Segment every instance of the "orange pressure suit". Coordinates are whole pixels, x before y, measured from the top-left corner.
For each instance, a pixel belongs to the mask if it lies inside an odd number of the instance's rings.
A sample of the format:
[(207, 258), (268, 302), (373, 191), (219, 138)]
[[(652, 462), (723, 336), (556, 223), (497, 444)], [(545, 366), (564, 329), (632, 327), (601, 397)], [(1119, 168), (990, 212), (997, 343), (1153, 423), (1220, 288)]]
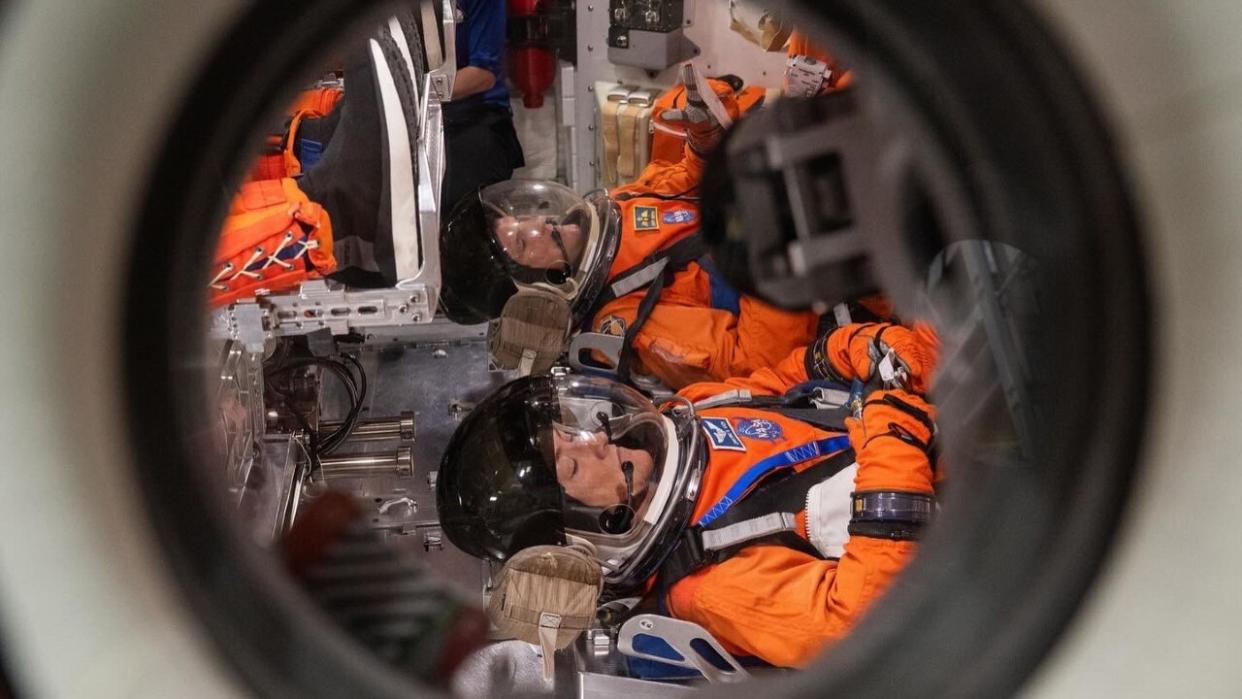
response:
[[(827, 560), (781, 545), (754, 545), (721, 562), (701, 569), (673, 583), (664, 601), (672, 616), (701, 624), (732, 653), (755, 656), (778, 667), (806, 666), (828, 644), (843, 637), (910, 559), (917, 545), (912, 541), (883, 539), (855, 534), (848, 539), (839, 560)], [(691, 522), (697, 522), (720, 503), (744, 475), (762, 460), (840, 435), (770, 411), (749, 407), (723, 407), (698, 411), (701, 418), (732, 429), (725, 439), (707, 438), (708, 462)], [(932, 440), (929, 427), (912, 416), (880, 405), (874, 412), (864, 407), (862, 420), (849, 420), (849, 444), (858, 464), (853, 486), (855, 492), (886, 491), (933, 494), (932, 470), (926, 451), (902, 439), (893, 439), (896, 428), (926, 444)], [(701, 383), (686, 387), (678, 394), (695, 402), (738, 388), (757, 396), (776, 396), (809, 379), (807, 349), (799, 349), (775, 366), (721, 383)], [(932, 415), (934, 411), (917, 396), (901, 391), (885, 392)], [(828, 345), (834, 367), (849, 363), (844, 342)], [(797, 513), (797, 535), (808, 539), (806, 510)], [(798, 473), (830, 453), (824, 453), (791, 466)], [(882, 393), (867, 398), (868, 407), (880, 402)]]
[[(794, 349), (808, 344), (815, 336), (818, 316), (809, 312), (785, 312), (752, 297), (741, 296), (734, 308), (713, 307), (713, 275), (697, 260), (676, 273), (660, 295), (658, 304), (632, 340), (639, 372), (653, 375), (674, 389), (696, 382), (743, 376), (780, 361)], [(698, 186), (706, 162), (687, 145), (681, 162), (652, 162), (635, 182), (613, 189), (609, 195), (621, 208), (621, 242), (609, 273), (609, 283), (654, 253), (664, 250), (696, 233), (699, 227)], [(607, 302), (595, 312), (588, 326), (595, 332), (624, 336), (637, 316), (645, 291), (638, 290)], [(715, 280), (718, 300), (723, 282)]]
[(218, 242), (209, 289), (211, 307), (219, 307), (263, 293), (275, 293), (295, 287), (304, 281), (332, 273), (338, 267), (333, 251), (332, 225), (328, 212), (319, 203), (311, 202), (293, 177), (302, 172), (302, 165), (295, 152), (294, 146), (299, 127), (305, 119), (321, 117), (332, 111), (342, 95), (341, 88), (319, 87), (302, 92), (289, 111), (290, 122), (284, 133), (269, 137), (266, 151), (259, 157), (233, 199)]

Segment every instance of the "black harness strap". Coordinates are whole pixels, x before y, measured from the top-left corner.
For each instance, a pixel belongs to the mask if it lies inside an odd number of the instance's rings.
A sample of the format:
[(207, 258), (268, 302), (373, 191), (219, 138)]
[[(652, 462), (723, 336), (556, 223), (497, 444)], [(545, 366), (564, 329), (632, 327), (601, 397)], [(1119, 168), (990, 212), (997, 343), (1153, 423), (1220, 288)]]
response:
[(604, 288), (594, 302), (592, 315), (608, 303), (618, 298), (648, 286), (654, 281), (653, 267), (666, 260), (663, 270), (679, 271), (686, 268), (689, 264), (707, 254), (708, 248), (700, 234), (696, 232), (685, 237), (671, 245), (656, 251), (634, 265), (617, 274)]
[(623, 383), (629, 383), (634, 353), (633, 345), (638, 332), (649, 318), (673, 272), (666, 266), (663, 273), (651, 283), (639, 306), (635, 319), (625, 333), (617, 368), (617, 378)]
[(633, 359), (633, 343), (637, 334), (653, 312), (664, 289), (676, 273), (686, 269), (690, 264), (707, 254), (707, 246), (700, 234), (694, 233), (650, 255), (638, 264), (622, 272), (606, 287), (595, 303), (595, 311), (588, 315), (588, 319), (593, 318), (604, 305), (620, 297), (646, 287), (647, 291), (638, 309), (636, 318), (626, 330), (617, 369), (617, 376), (620, 381), (628, 383)]
[(805, 508), (807, 494), (812, 487), (838, 474), (855, 462), (855, 455), (853, 449), (847, 449), (798, 473), (770, 477), (749, 494), (706, 527), (694, 526), (687, 529), (659, 569), (659, 584), (664, 595), (678, 581), (706, 566), (722, 562), (748, 547), (759, 545), (779, 545), (798, 550), (818, 558), (824, 558), (810, 543), (790, 530), (756, 539), (752, 539), (721, 550), (706, 550), (703, 544), (703, 532), (717, 530), (776, 512), (797, 513)]

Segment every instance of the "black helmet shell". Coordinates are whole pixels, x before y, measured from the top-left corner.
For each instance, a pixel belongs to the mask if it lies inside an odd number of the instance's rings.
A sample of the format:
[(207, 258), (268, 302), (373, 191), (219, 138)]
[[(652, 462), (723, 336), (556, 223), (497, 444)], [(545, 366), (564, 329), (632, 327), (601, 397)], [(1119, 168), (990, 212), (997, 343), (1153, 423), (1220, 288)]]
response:
[(528, 546), (564, 543), (563, 496), (556, 477), (550, 432), (557, 413), (556, 391), (551, 376), (527, 377), (506, 385), (476, 407), (454, 433), (442, 460), (437, 480), (437, 500), (442, 528), (452, 543), (467, 554), (499, 561)]
[(448, 318), (457, 324), (477, 324), (499, 317), (507, 301), (516, 291), (516, 286), (503, 259), (493, 242), (485, 206), (481, 191), (475, 191), (456, 204), (441, 230), (440, 245), (442, 284), (440, 295), (440, 307)]

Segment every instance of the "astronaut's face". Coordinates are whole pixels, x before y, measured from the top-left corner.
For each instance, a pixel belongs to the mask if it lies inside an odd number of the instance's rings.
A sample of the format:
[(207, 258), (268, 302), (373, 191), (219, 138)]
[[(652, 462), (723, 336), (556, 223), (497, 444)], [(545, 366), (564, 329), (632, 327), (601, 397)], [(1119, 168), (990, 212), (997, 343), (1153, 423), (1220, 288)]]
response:
[[(560, 432), (553, 432), (557, 479), (568, 496), (588, 506), (606, 508), (613, 505), (624, 504), (631, 500), (638, 502), (650, 483), (654, 464), (651, 454), (645, 450), (625, 448), (612, 444), (604, 432)], [(623, 463), (632, 463), (632, 485), (628, 493)]]
[(494, 235), (504, 251), (514, 262), (527, 268), (566, 271), (571, 270), (583, 251), (584, 237), (579, 225), (568, 223), (558, 223), (551, 219), (540, 217), (521, 217), (505, 216), (495, 220)]

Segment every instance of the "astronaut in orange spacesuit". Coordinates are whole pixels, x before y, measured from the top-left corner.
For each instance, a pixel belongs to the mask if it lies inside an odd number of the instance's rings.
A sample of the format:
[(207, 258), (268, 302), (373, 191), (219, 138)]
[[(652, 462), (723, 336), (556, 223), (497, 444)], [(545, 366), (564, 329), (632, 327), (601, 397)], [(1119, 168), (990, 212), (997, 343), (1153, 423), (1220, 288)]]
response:
[[(518, 379), (481, 403), (457, 430), (440, 465), (437, 497), (442, 526), (454, 544), (469, 554), (502, 562), (528, 546), (587, 544), (600, 563), (609, 598), (637, 595), (653, 598), (671, 616), (699, 623), (730, 651), (784, 667), (805, 666), (828, 644), (844, 636), (908, 561), (934, 509), (933, 464), (934, 409), (923, 398), (939, 347), (928, 328), (852, 323), (748, 377), (688, 386), (660, 409), (632, 388), (608, 379), (562, 374)], [(813, 380), (881, 382), (883, 356), (900, 376), (868, 395), (860, 406), (842, 412), (789, 410), (780, 397), (792, 387)]]
[(735, 78), (705, 79), (687, 64), (682, 73), (688, 96), (685, 107), (659, 115), (665, 123), (683, 125), (688, 137), (679, 162), (653, 161), (635, 182), (583, 197), (554, 182), (512, 181), (488, 187), (458, 203), (451, 214), (440, 243), (445, 284), (440, 297), (444, 313), (457, 322), (501, 321), (500, 336), (516, 367), (528, 372), (543, 370), (561, 354), (573, 330), (622, 338), (613, 368), (624, 382), (634, 373), (651, 375), (673, 389), (695, 382), (745, 375), (776, 362), (814, 338), (819, 318), (811, 312), (787, 312), (732, 290), (713, 270), (699, 232), (698, 188), (707, 152), (716, 145), (728, 125), (740, 116), (735, 97), (742, 87)]

